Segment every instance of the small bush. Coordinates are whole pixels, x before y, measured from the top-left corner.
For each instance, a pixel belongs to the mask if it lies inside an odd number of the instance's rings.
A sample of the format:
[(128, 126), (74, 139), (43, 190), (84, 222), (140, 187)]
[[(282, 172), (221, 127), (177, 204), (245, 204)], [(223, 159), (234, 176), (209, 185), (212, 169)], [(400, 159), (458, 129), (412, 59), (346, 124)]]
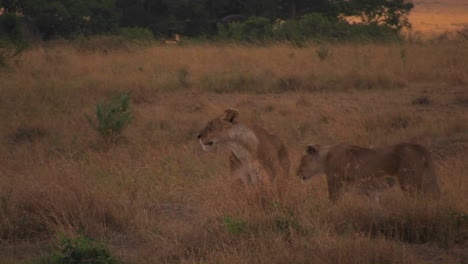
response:
[(264, 41), (271, 38), (273, 25), (269, 19), (264, 17), (252, 17), (241, 23), (232, 23), (225, 25), (218, 25), (219, 30), (218, 34), (222, 39), (240, 41)]
[(337, 32), (339, 27), (343, 25), (333, 18), (327, 17), (321, 14), (317, 13), (311, 13), (303, 16), (299, 22), (298, 26), (301, 33), (305, 36), (309, 37), (332, 36), (333, 32)]
[(113, 264), (120, 263), (117, 257), (112, 256), (109, 250), (105, 246), (90, 239), (82, 236), (78, 236), (77, 238), (73, 239), (66, 237), (62, 240), (59, 250), (55, 251), (50, 257), (49, 263), (53, 264), (72, 263), (79, 264), (77, 263), (96, 264), (107, 264), (105, 263)]
[(323, 61), (330, 57), (331, 57), (331, 52), (329, 48), (324, 46), (322, 46), (316, 50), (316, 53), (320, 60)]
[(122, 93), (122, 94), (115, 96), (109, 101), (97, 104), (96, 113), (97, 123), (90, 118), (89, 116), (87, 117), (90, 124), (106, 141), (112, 141), (118, 138), (126, 127), (132, 122), (133, 116), (129, 108), (129, 97), (127, 93)]
[(29, 46), (29, 44), (25, 37), (26, 32), (24, 32), (24, 27), (22, 30), (22, 22), (21, 18), (15, 14), (11, 13), (7, 13), (0, 16), (0, 29), (4, 31), (4, 35), (0, 37), (3, 38), (2, 39), (12, 43), (15, 47), (17, 53), (21, 52)]
[(229, 217), (225, 217), (224, 216), (223, 221), (227, 229), (230, 234), (236, 234), (243, 233), (246, 229), (246, 223), (244, 220), (240, 219), (236, 219)]
[(278, 202), (274, 202), (271, 209), (274, 217), (273, 218), (273, 225), (274, 229), (280, 232), (287, 233), (291, 231), (291, 229), (297, 230), (297, 231), (301, 229), (301, 228), (300, 224), (293, 211), (289, 208), (284, 206)]
[(4, 67), (8, 66), (8, 61), (12, 58), (16, 56), (29, 47), (29, 44), (24, 35), (26, 33), (21, 30), (21, 23), (20, 19), (17, 15), (10, 13), (0, 15), (0, 67)]

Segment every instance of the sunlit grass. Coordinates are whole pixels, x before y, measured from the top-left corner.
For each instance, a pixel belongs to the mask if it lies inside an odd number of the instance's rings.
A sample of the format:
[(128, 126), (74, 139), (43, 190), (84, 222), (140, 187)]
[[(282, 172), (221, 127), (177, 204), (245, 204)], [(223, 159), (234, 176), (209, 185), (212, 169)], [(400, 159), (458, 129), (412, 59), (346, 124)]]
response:
[[(441, 41), (432, 43), (330, 44), (325, 47), (313, 45), (299, 49), (282, 44), (267, 47), (232, 45), (147, 46), (143, 48), (115, 49), (106, 52), (80, 51), (67, 43), (28, 50), (0, 74), (0, 257), (11, 262), (33, 262), (48, 253), (39, 250), (54, 244), (59, 233), (82, 234), (108, 244), (114, 255), (133, 263), (392, 263), (461, 262), (465, 256), (452, 251), (462, 243), (468, 209), (466, 172), (468, 164), (466, 148), (468, 143), (467, 87), (468, 51), (466, 41)], [(409, 198), (396, 191), (386, 194), (379, 203), (351, 194), (347, 200), (334, 204), (329, 201), (323, 178), (304, 185), (292, 171), (284, 201), (260, 205), (255, 194), (234, 190), (228, 174), (227, 153), (221, 148), (215, 153), (204, 153), (194, 137), (207, 121), (229, 107), (238, 107), (242, 123), (258, 122), (280, 137), (289, 148), (293, 169), (308, 143), (325, 144), (344, 142), (366, 146), (379, 146), (405, 141), (419, 142), (427, 146), (434, 155), (443, 193), (441, 201), (428, 201)], [(96, 104), (122, 92), (129, 93), (134, 120), (122, 134), (123, 140), (113, 143), (104, 142), (89, 124), (86, 115), (94, 115)], [(38, 250), (21, 252), (25, 244)], [(422, 254), (420, 250), (435, 252), (433, 257)], [(425, 243), (422, 249), (413, 247), (411, 243)], [(326, 57), (318, 55), (317, 50), (327, 50)]]

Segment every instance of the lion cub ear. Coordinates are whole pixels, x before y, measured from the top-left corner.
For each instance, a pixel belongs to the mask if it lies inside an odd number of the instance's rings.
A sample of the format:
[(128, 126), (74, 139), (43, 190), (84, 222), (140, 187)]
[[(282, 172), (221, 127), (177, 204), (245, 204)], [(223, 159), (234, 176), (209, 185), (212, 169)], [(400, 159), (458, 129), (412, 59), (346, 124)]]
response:
[(238, 110), (233, 108), (228, 108), (230, 109), (225, 110), (224, 114), (222, 118), (222, 120), (232, 123), (236, 122), (239, 115)]
[(315, 155), (318, 154), (320, 147), (319, 145), (308, 145), (306, 148), (306, 153), (311, 155)]

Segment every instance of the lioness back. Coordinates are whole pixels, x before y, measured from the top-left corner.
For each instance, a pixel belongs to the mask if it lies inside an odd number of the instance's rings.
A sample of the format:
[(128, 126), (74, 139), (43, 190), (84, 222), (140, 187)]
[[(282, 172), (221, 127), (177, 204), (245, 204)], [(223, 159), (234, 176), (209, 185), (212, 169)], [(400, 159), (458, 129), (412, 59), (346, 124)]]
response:
[(280, 176), (283, 177), (288, 175), (290, 170), (290, 166), (289, 155), (287, 149), (283, 143), (276, 135), (272, 134), (262, 127), (258, 126), (253, 126), (252, 128), (255, 132), (259, 138), (258, 157), (269, 171), (270, 174), (274, 177)]
[(384, 174), (396, 174), (398, 167), (398, 160), (397, 156), (390, 152), (382, 151), (351, 145), (340, 144), (331, 148), (326, 157), (325, 164), (325, 172), (331, 174), (346, 173), (347, 175), (346, 179), (353, 180), (357, 178), (376, 176), (380, 176)]
[(315, 175), (322, 173), (326, 174), (330, 198), (334, 201), (338, 197), (345, 188), (354, 185), (360, 186), (362, 190), (370, 191), (378, 189), (390, 182), (387, 177), (395, 177), (404, 191), (412, 193), (417, 192), (423, 192), (438, 195), (439, 189), (436, 176), (434, 172), (432, 159), (429, 151), (422, 146), (416, 144), (403, 143), (383, 148), (373, 149), (344, 144), (321, 147), (317, 146), (308, 145), (307, 152), (302, 159), (297, 173), (305, 180)]

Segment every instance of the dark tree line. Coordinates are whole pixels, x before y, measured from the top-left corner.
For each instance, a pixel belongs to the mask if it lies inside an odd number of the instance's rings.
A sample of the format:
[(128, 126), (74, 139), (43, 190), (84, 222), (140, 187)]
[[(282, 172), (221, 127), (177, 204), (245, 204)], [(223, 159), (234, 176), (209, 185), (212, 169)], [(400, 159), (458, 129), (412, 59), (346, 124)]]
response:
[[(116, 32), (120, 27), (135, 27), (148, 28), (157, 36), (168, 36), (174, 33), (178, 33), (188, 36), (212, 36), (218, 33), (219, 25), (231, 22), (237, 22), (254, 17), (261, 17), (267, 19), (272, 23), (278, 19), (287, 20), (298, 20), (308, 14), (317, 13), (332, 20), (337, 20), (344, 15), (360, 16), (366, 24), (382, 25), (397, 30), (409, 26), (407, 15), (414, 5), (403, 0), (0, 0), (1, 18), (12, 14), (25, 20), (36, 28), (44, 39), (48, 39), (56, 37), (72, 37), (82, 35), (90, 35)], [(3, 31), (9, 31), (4, 27)]]

